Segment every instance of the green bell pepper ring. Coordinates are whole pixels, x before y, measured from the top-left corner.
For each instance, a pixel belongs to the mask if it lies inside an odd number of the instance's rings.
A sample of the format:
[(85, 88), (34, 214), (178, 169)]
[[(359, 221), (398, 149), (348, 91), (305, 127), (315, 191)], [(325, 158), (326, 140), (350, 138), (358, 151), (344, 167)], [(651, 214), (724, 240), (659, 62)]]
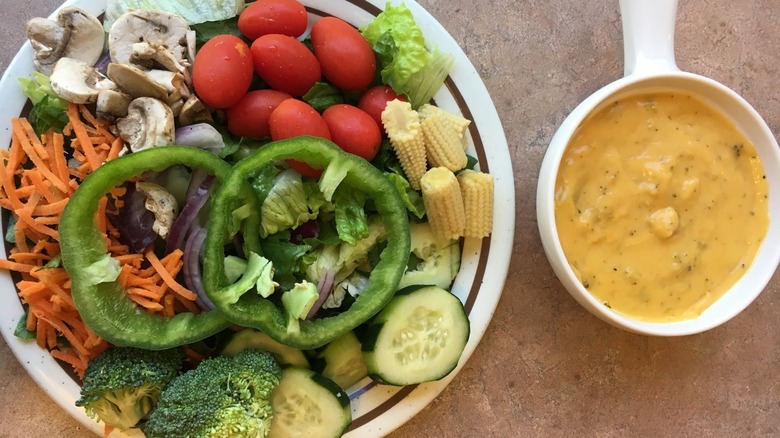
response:
[[(358, 326), (379, 312), (393, 296), (407, 265), (410, 252), (410, 237), (406, 208), (393, 184), (377, 169), (363, 159), (343, 151), (330, 141), (315, 137), (301, 136), (269, 143), (237, 163), (212, 199), (212, 208), (208, 223), (209, 233), (206, 239), (203, 264), (204, 290), (215, 306), (233, 323), (258, 329), (280, 343), (303, 350), (320, 347)], [(247, 178), (255, 171), (266, 164), (287, 159), (294, 159), (325, 170), (320, 181), (321, 187), (325, 178), (348, 185), (352, 189), (361, 191), (374, 201), (386, 231), (387, 245), (382, 251), (379, 262), (370, 273), (368, 286), (348, 309), (337, 315), (319, 319), (302, 320), (292, 317), (271, 301), (255, 293), (244, 293), (236, 302), (226, 293), (230, 287), (224, 272), (224, 243), (223, 239), (229, 218)], [(322, 189), (327, 199), (336, 190), (332, 183)]]
[(198, 341), (211, 335), (229, 326), (227, 321), (217, 310), (201, 314), (181, 313), (171, 317), (155, 315), (139, 310), (137, 306), (125, 293), (117, 280), (94, 284), (89, 267), (107, 256), (107, 250), (104, 238), (96, 225), (96, 214), (100, 200), (112, 189), (130, 178), (140, 175), (147, 171), (160, 171), (178, 163), (193, 168), (201, 168), (216, 176), (217, 180), (223, 181), (230, 170), (230, 166), (212, 153), (189, 147), (168, 146), (149, 149), (124, 156), (103, 164), (85, 179), (70, 199), (62, 215), (59, 228), (62, 262), (72, 281), (72, 296), (76, 307), (84, 322), (98, 335), (115, 345), (160, 350)]

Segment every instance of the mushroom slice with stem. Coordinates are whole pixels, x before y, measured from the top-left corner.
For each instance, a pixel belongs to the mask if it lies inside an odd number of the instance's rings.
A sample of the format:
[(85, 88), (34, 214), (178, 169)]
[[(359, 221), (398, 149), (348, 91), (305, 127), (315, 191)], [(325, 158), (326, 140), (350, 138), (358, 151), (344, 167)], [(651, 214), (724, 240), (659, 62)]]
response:
[(103, 90), (99, 91), (96, 103), (96, 117), (110, 121), (114, 121), (115, 119), (127, 116), (129, 104), (131, 103), (132, 98), (124, 93), (116, 90)]
[(166, 238), (178, 214), (178, 204), (176, 199), (171, 193), (161, 186), (154, 183), (143, 181), (138, 181), (135, 185), (136, 190), (146, 195), (145, 208), (154, 214), (155, 219), (151, 229), (161, 238)]
[(50, 77), (51, 85), (54, 92), (60, 97), (70, 102), (81, 104), (92, 103), (96, 101), (101, 90), (111, 89), (115, 89), (116, 85), (111, 81), (102, 76), (95, 68), (81, 61), (68, 57), (59, 59)]
[(163, 46), (146, 42), (135, 43), (131, 46), (130, 63), (144, 68), (148, 70), (158, 69), (162, 69), (182, 74), (186, 77), (189, 73), (187, 68), (190, 62), (183, 58), (181, 62), (175, 58), (172, 52)]
[(126, 143), (132, 152), (136, 152), (157, 146), (165, 146), (174, 144), (175, 136), (174, 116), (170, 108), (160, 100), (148, 97), (135, 98), (130, 104), (127, 116), (117, 120), (116, 125), (120, 136)]
[(139, 10), (130, 11), (120, 16), (111, 28), (108, 39), (109, 51), (113, 62), (123, 64), (130, 63), (133, 44), (143, 42), (161, 46), (169, 50), (177, 62), (181, 62), (187, 50), (187, 43), (186, 34), (190, 30), (188, 22), (178, 15), (156, 10)]
[(169, 105), (176, 101), (180, 100), (189, 96), (190, 92), (185, 82), (184, 75), (166, 70), (150, 70), (144, 73), (165, 89), (167, 94), (166, 101)]
[(68, 57), (82, 61), (90, 66), (94, 65), (102, 54), (105, 38), (104, 30), (99, 20), (89, 12), (79, 7), (70, 6), (62, 8), (57, 16), (57, 21), (44, 18), (33, 18), (27, 22), (26, 30), (27, 36), (34, 50), (33, 62), (36, 69), (44, 74), (51, 75), (56, 64), (61, 58)]
[(127, 64), (110, 63), (108, 67), (107, 72), (109, 78), (116, 83), (118, 87), (131, 96), (135, 98), (140, 97), (150, 97), (163, 100), (168, 100), (168, 92), (165, 87), (158, 83), (144, 71), (137, 67)]
[(213, 120), (211, 113), (203, 103), (194, 94), (189, 96), (183, 105), (179, 114), (179, 125), (184, 126), (190, 125), (201, 122), (211, 123)]

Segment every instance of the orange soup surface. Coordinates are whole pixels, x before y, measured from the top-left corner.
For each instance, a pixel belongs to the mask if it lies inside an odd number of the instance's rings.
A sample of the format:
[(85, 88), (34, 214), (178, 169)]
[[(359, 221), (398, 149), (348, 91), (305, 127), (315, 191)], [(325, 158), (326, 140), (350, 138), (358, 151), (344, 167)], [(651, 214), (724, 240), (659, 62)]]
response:
[(674, 91), (635, 95), (617, 100), (590, 116), (580, 126), (567, 147), (556, 179), (555, 214), (557, 229), (565, 255), (584, 287), (603, 304), (624, 315), (650, 322), (670, 322), (695, 318), (727, 291), (746, 271), (766, 234), (768, 226), (767, 185), (763, 168), (753, 144), (724, 116), (695, 97)]

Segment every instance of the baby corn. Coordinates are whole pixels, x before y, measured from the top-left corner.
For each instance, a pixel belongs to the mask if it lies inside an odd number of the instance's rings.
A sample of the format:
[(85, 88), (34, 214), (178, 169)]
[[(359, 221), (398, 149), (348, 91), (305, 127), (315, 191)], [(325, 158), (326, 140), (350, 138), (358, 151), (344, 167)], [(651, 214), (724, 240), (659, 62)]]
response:
[(444, 114), (439, 112), (435, 112), (424, 119), (421, 125), (425, 140), (425, 146), (427, 153), (427, 158), (432, 167), (445, 167), (454, 172), (463, 169), (467, 163), (467, 158), (458, 135)]
[(389, 139), (411, 186), (416, 189), (420, 189), (420, 180), (427, 168), (425, 142), (419, 115), (416, 111), (412, 109), (411, 104), (396, 99), (388, 103), (381, 116), (382, 122)]
[(463, 200), (457, 178), (450, 170), (444, 167), (434, 167), (425, 173), (421, 179), (421, 189), (428, 219), (434, 234), (441, 239), (457, 239), (463, 235), (465, 224), (465, 216)]
[(492, 228), (493, 206), (493, 195), (494, 183), (492, 175), (480, 172), (469, 170), (465, 170), (457, 175), (457, 177), (464, 205), (465, 219), (464, 236), (469, 237), (482, 238), (489, 235)]
[[(435, 113), (439, 113), (444, 115), (455, 130), (457, 132), (459, 139), (463, 139), (471, 121), (467, 119), (440, 108), (434, 105), (428, 104), (423, 104), (417, 110), (420, 115), (422, 122), (431, 115)], [(462, 145), (465, 147), (466, 143), (462, 141)]]

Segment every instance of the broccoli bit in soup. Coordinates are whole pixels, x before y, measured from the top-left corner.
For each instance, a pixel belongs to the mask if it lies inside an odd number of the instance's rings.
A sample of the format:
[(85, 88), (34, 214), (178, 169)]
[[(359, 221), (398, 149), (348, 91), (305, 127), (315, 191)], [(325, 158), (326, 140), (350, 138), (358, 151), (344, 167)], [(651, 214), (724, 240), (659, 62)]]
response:
[(615, 311), (633, 318), (654, 322), (670, 322), (695, 318), (727, 291), (745, 273), (766, 234), (768, 225), (767, 185), (763, 168), (753, 145), (729, 120), (694, 96), (667, 92), (633, 95), (612, 102), (590, 116), (578, 129), (564, 153), (556, 183), (555, 215), (558, 232), (565, 255), (582, 283), (594, 297)]

